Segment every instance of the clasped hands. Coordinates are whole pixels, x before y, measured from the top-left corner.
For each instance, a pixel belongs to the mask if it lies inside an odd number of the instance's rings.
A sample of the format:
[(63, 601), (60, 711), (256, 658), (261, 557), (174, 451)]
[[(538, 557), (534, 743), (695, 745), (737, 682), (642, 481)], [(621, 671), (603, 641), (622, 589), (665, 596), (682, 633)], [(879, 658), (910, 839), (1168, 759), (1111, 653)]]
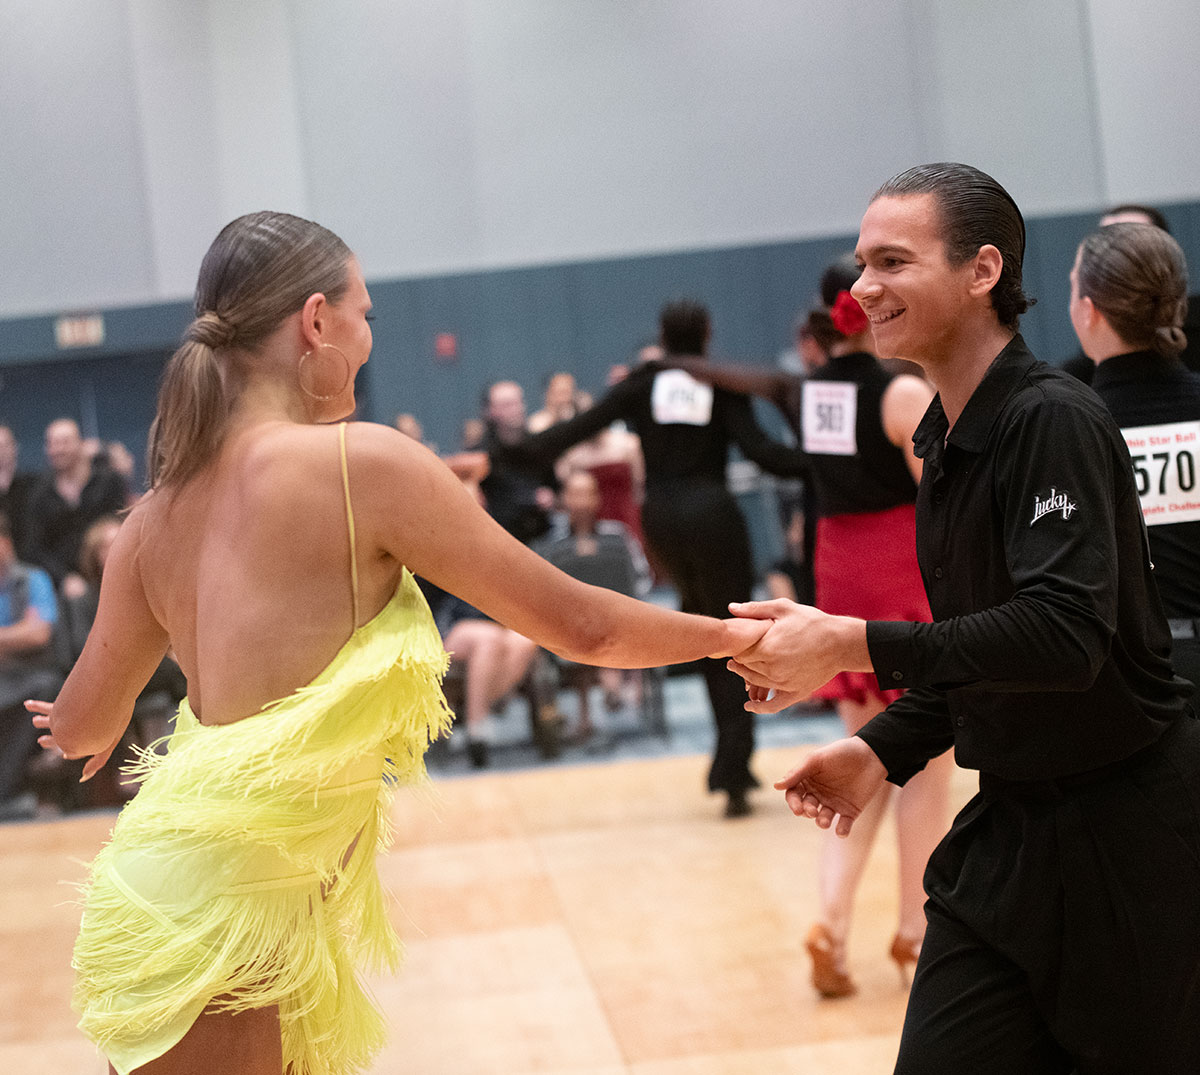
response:
[(727, 667), (745, 681), (749, 697), (746, 710), (757, 713), (775, 713), (805, 698), (840, 672), (847, 670), (871, 670), (864, 621), (831, 616), (815, 608), (786, 600), (777, 600), (732, 604), (729, 610), (738, 618), (770, 621), (770, 625), (755, 643), (728, 661)]
[[(828, 615), (816, 609), (785, 600), (732, 604), (729, 609), (736, 617), (771, 621), (770, 626), (752, 645), (728, 661), (727, 668), (744, 678), (749, 698), (744, 708), (753, 713), (775, 713), (804, 698), (842, 671), (871, 671), (865, 621)], [(823, 829), (835, 825), (838, 836), (848, 836), (854, 822), (886, 778), (885, 767), (864, 740), (853, 736), (817, 750), (773, 786), (782, 791), (793, 814), (811, 818)]]

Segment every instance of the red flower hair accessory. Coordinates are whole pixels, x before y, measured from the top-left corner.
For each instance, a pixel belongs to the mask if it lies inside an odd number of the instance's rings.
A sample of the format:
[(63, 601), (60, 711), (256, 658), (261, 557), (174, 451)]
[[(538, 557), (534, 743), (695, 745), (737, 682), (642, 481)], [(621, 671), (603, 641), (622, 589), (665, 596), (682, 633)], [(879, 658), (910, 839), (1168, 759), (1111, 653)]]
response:
[(849, 337), (857, 335), (866, 329), (869, 323), (866, 315), (859, 303), (848, 290), (840, 290), (831, 311), (831, 319), (835, 328), (845, 337)]

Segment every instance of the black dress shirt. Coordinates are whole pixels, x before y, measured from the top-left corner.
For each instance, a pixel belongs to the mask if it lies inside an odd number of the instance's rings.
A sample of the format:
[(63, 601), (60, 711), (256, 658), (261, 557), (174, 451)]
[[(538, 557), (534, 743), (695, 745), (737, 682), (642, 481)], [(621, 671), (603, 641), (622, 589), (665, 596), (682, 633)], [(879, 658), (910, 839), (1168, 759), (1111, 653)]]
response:
[(913, 688), (859, 732), (885, 764), (891, 781), (902, 784), (931, 758), (953, 745), (958, 763), (1007, 780), (1048, 780), (1089, 771), (1124, 759), (1154, 741), (1183, 713), (1188, 686), (1171, 673), (1169, 629), (1155, 590), (1130, 458), (1119, 428), (1096, 395), (1069, 376), (1036, 360), (1018, 335), (1001, 351), (951, 430), (937, 396), (913, 436), (917, 454), (925, 463), (916, 506), (918, 558), (935, 623), (869, 622), (866, 637), (881, 686)]
[[(1200, 420), (1200, 375), (1188, 370), (1179, 360), (1148, 352), (1138, 352), (1108, 358), (1097, 366), (1092, 386), (1123, 430), (1133, 428)], [(1156, 518), (1149, 517), (1148, 535), (1156, 582), (1167, 616), (1177, 618), (1200, 618), (1200, 520), (1176, 523), (1158, 523)], [(1135, 463), (1140, 483), (1149, 487), (1177, 483), (1200, 501), (1200, 444), (1185, 449), (1186, 457), (1149, 447)]]

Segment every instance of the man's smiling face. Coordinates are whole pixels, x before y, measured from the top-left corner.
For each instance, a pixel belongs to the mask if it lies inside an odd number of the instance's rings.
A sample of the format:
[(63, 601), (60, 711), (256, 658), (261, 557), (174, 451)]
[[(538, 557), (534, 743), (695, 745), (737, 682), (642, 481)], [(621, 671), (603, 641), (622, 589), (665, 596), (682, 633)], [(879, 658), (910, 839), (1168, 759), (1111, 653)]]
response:
[(972, 259), (954, 266), (947, 257), (936, 196), (929, 193), (879, 197), (869, 205), (861, 224), (856, 256), (864, 271), (851, 290), (867, 314), (880, 358), (906, 358), (918, 362), (928, 357), (939, 358), (947, 352), (968, 301)]

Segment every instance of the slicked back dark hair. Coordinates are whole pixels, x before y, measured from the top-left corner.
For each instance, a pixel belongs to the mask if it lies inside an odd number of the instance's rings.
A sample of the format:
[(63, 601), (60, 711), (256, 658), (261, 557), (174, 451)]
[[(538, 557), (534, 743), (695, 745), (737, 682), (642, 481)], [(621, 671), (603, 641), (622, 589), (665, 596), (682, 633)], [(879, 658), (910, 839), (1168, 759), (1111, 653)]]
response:
[(1002, 272), (991, 292), (991, 302), (1001, 323), (1015, 331), (1019, 326), (1019, 317), (1035, 302), (1022, 289), (1022, 267), (1026, 238), (1025, 224), (1020, 210), (1008, 192), (992, 177), (972, 166), (953, 162), (939, 162), (911, 168), (887, 181), (871, 199), (932, 193), (938, 207), (942, 237), (950, 263), (958, 266), (974, 257), (983, 245), (995, 245), (1002, 257)]
[(678, 300), (666, 304), (660, 312), (660, 342), (666, 353), (676, 355), (699, 355), (705, 353), (710, 332), (710, 315), (706, 306), (691, 300)]

